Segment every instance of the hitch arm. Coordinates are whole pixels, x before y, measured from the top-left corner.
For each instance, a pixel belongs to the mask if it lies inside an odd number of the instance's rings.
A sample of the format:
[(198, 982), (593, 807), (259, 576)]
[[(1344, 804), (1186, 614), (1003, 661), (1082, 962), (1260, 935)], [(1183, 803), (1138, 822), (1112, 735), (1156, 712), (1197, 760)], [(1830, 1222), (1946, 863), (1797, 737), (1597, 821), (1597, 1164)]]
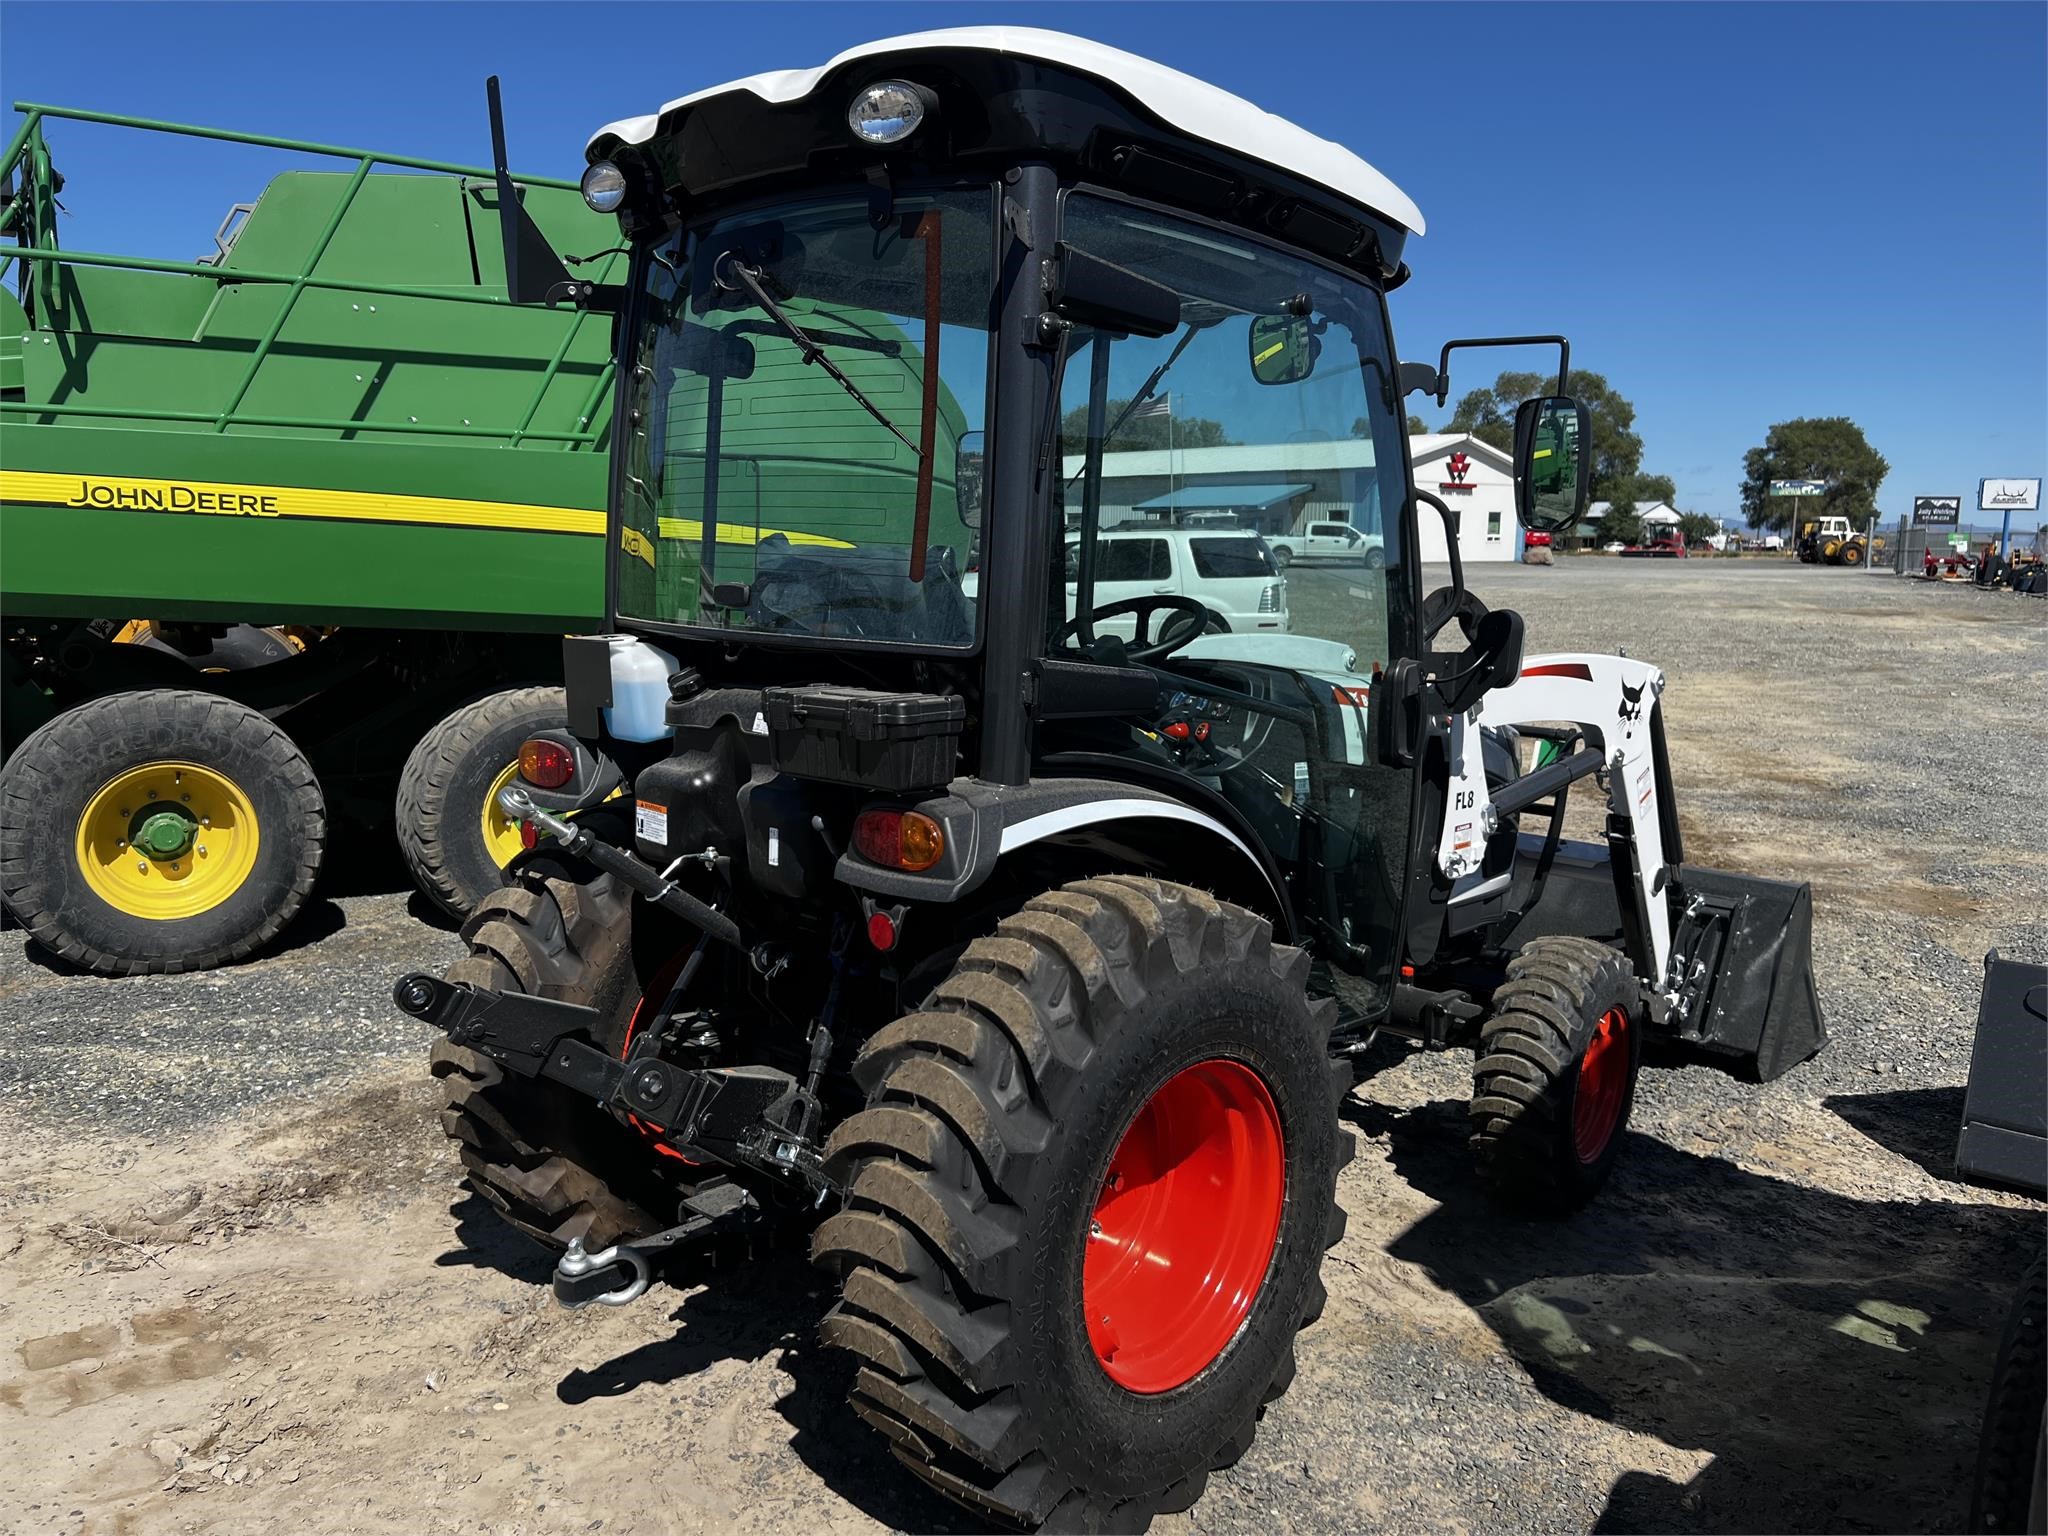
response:
[(550, 1078), (605, 1103), (625, 1075), (625, 1065), (577, 1037), (587, 1035), (599, 1017), (595, 1009), (521, 994), (486, 991), (465, 983), (451, 983), (421, 972), (402, 976), (394, 988), (394, 1001), (401, 1010), (447, 1032), (451, 1044), (474, 1050), (521, 1076)]
[(647, 900), (661, 906), (723, 944), (743, 949), (740, 931), (731, 918), (693, 896), (629, 853), (607, 844), (585, 828), (554, 816), (537, 806), (516, 784), (499, 793), (499, 807), (515, 820), (530, 821), (556, 839), (570, 855), (584, 859), (617, 878)]

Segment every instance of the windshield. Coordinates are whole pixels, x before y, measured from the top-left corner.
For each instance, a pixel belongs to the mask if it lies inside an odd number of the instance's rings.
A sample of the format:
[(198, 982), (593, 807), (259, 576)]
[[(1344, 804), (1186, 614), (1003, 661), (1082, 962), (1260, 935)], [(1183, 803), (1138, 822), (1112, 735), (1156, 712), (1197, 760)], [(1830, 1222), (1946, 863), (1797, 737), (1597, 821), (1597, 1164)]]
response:
[[(1101, 635), (1130, 639), (1138, 625), (1129, 614), (1099, 612), (1143, 598), (1194, 600), (1184, 611), (1211, 633), (1311, 635), (1354, 650), (1356, 673), (1366, 675), (1404, 650), (1408, 583), (1399, 514), (1405, 491), (1405, 423), (1391, 377), (1379, 294), (1359, 280), (1215, 227), (1076, 191), (1065, 202), (1061, 237), (1093, 255), (1172, 287), (1181, 298), (1181, 326), (1159, 338), (1077, 332), (1065, 372), (1061, 412), (1062, 492), (1070, 534), (1065, 609), (1053, 622), (1065, 643), (1089, 649)], [(1188, 551), (1185, 577), (1160, 568), (1132, 578), (1120, 551), (1141, 529)], [(1264, 578), (1240, 591), (1218, 583), (1234, 578)], [(1274, 655), (1311, 655), (1297, 644)], [(1151, 581), (1138, 593), (1119, 581)]]
[(953, 647), (972, 645), (977, 630), (971, 581), (982, 511), (979, 459), (992, 299), (990, 193), (981, 189), (916, 195), (861, 191), (758, 210), (677, 235), (652, 253), (639, 330), (621, 511), (617, 611), (630, 618), (795, 637)]

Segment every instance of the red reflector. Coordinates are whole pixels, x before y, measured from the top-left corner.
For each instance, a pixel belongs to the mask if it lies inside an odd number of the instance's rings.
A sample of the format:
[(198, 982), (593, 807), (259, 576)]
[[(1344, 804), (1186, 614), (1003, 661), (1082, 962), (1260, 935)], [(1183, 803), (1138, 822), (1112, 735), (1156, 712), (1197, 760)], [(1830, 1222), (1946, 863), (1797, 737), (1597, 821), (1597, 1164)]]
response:
[(1190, 728), (1187, 721), (1174, 721), (1164, 726), (1163, 734), (1172, 739), (1179, 741), (1186, 741), (1190, 735)]
[(539, 832), (537, 824), (531, 821), (524, 821), (519, 824), (520, 836), (523, 847), (530, 850), (536, 847), (539, 839)]
[(1211, 728), (1210, 722), (1204, 721), (1196, 725), (1194, 731), (1194, 739), (1199, 742), (1206, 742), (1210, 736)]
[(868, 919), (867, 932), (870, 943), (877, 951), (887, 951), (893, 949), (897, 936), (895, 921), (887, 912), (877, 911)]
[(561, 744), (546, 738), (533, 738), (522, 743), (519, 751), (518, 766), (519, 776), (527, 782), (541, 788), (558, 789), (569, 782), (575, 771), (574, 753)]
[(1416, 973), (1413, 965), (1405, 964), (1399, 968), (1400, 976), (1404, 979), (1412, 979)]

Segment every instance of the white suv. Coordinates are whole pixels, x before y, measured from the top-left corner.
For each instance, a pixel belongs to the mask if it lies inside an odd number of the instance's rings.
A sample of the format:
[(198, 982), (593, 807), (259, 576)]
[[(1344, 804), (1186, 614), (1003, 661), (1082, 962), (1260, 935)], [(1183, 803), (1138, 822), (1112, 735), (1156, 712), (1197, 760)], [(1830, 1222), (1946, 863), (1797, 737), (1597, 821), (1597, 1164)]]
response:
[[(1094, 603), (1098, 608), (1127, 599), (1151, 595), (1174, 595), (1198, 599), (1233, 633), (1289, 630), (1285, 583), (1264, 540), (1257, 533), (1244, 530), (1168, 528), (1116, 529), (1099, 532), (1095, 546)], [(1078, 573), (1078, 540), (1068, 539), (1065, 552), (1068, 610), (1071, 617)], [(1123, 615), (1098, 626), (1099, 631), (1132, 638), (1135, 618)]]
[(1282, 570), (1295, 561), (1360, 561), (1369, 569), (1382, 568), (1386, 561), (1382, 535), (1363, 532), (1349, 524), (1337, 522), (1310, 522), (1300, 532), (1275, 536), (1270, 542), (1273, 557)]

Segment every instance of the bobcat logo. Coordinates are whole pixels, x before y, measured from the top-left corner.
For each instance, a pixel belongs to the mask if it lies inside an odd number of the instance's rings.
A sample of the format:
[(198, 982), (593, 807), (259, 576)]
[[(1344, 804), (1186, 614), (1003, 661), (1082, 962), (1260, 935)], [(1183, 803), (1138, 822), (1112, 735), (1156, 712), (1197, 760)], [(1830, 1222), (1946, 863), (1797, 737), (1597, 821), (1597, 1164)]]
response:
[(1642, 695), (1647, 685), (1646, 683), (1632, 688), (1622, 684), (1622, 700), (1617, 718), (1622, 721), (1631, 721), (1640, 720), (1642, 713)]

